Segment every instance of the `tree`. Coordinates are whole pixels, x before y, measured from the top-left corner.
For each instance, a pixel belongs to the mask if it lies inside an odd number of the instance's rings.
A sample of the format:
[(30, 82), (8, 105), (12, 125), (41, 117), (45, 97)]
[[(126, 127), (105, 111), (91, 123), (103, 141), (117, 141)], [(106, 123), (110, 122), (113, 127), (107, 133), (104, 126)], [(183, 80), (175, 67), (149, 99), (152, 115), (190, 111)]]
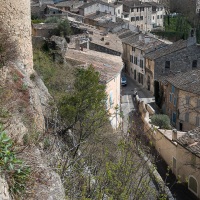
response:
[(151, 119), (151, 123), (157, 126), (159, 126), (159, 128), (166, 129), (170, 129), (170, 120), (168, 116), (166, 115), (160, 114), (156, 114), (158, 115), (153, 115)]
[(64, 95), (61, 99), (58, 106), (61, 117), (65, 126), (65, 131), (70, 129), (74, 135), (74, 150), (73, 157), (75, 157), (77, 153), (80, 146), (81, 142), (85, 141), (91, 134), (95, 134), (101, 126), (108, 122), (108, 114), (106, 108), (106, 102), (107, 96), (105, 90), (105, 85), (100, 84), (100, 74), (94, 70), (94, 69), (91, 65), (86, 69), (82, 68), (78, 68), (75, 73), (74, 89), (72, 93)]
[(69, 35), (71, 35), (72, 31), (70, 27), (69, 21), (66, 19), (65, 20), (61, 20), (58, 24), (58, 28), (57, 29), (59, 36), (64, 36), (65, 37)]

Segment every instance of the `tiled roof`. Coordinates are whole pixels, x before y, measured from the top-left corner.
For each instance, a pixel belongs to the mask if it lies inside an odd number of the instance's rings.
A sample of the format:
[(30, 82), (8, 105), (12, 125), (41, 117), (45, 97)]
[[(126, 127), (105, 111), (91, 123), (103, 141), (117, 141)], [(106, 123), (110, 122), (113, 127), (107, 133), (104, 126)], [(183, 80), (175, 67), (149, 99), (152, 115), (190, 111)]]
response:
[(136, 32), (133, 32), (128, 29), (124, 29), (120, 30), (120, 31), (116, 33), (120, 39), (126, 38), (134, 34)]
[(111, 55), (108, 56), (108, 54), (90, 50), (86, 49), (83, 50), (85, 51), (80, 51), (72, 49), (68, 49), (66, 56), (67, 59), (77, 60), (83, 63), (88, 66), (88, 65), (92, 64), (95, 69), (100, 73), (101, 77), (101, 81), (106, 83), (113, 79), (115, 76), (121, 72), (123, 65), (123, 63), (121, 57), (117, 56)]
[(144, 34), (134, 33), (132, 35), (123, 39), (122, 38), (122, 42), (130, 45), (133, 47), (135, 47), (139, 49), (147, 52), (152, 51), (159, 47), (159, 48), (163, 46), (165, 46), (167, 45), (163, 42), (157, 39)]
[(131, 8), (139, 7), (143, 6), (144, 7), (151, 7), (152, 5), (146, 2), (141, 2), (138, 0), (135, 0), (131, 1), (123, 1), (123, 4)]
[(177, 88), (181, 89), (182, 90), (187, 91), (191, 93), (198, 94), (200, 95), (200, 70), (193, 70), (183, 73), (179, 73), (173, 76), (168, 77), (166, 80)]
[(110, 15), (110, 14), (103, 12), (99, 12), (95, 13), (85, 16), (85, 18), (96, 20), (95, 19), (103, 18), (102, 17)]
[(82, 6), (83, 4), (83, 2), (78, 0), (70, 0), (61, 2), (55, 4), (56, 7), (67, 7), (67, 6), (71, 7), (72, 5), (76, 7)]
[(189, 131), (181, 137), (177, 139), (177, 143), (179, 144), (191, 152), (199, 157), (200, 157), (200, 127), (197, 127), (196, 129)]
[(58, 24), (57, 26), (57, 23), (39, 23), (37, 24), (32, 24), (32, 27), (35, 29), (53, 29), (57, 28)]
[(95, 4), (99, 3), (100, 4), (112, 7), (117, 7), (121, 5), (117, 4), (116, 5), (114, 4), (107, 3), (103, 1), (99, 0), (95, 0), (97, 1), (92, 1), (88, 3), (86, 3), (79, 7), (79, 8), (83, 9)]
[(185, 40), (180, 40), (172, 44), (160, 49), (153, 52), (145, 55), (146, 58), (153, 60), (159, 58), (168, 54), (170, 54), (181, 49), (185, 48), (187, 45), (187, 41)]

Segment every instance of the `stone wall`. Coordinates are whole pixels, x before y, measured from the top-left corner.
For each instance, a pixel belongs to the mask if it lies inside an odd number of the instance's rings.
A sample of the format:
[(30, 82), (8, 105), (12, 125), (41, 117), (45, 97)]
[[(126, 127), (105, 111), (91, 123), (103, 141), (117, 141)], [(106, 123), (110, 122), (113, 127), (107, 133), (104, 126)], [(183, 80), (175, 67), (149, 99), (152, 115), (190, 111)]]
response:
[[(155, 63), (155, 72), (154, 70), (155, 79), (157, 79), (158, 75), (162, 75), (169, 72), (170, 71), (174, 72), (183, 71), (181, 72), (187, 71), (192, 69), (192, 64), (193, 60), (197, 60), (197, 67), (194, 69), (200, 69), (200, 47), (196, 45), (193, 45), (179, 51), (175, 52), (172, 53), (157, 59)], [(167, 72), (165, 69), (165, 63), (166, 61), (170, 61), (170, 68)]]
[(31, 18), (30, 9), (30, 0), (12, 1), (14, 0), (0, 0), (1, 7), (0, 8), (0, 22), (5, 30), (7, 31), (7, 33), (16, 45), (17, 47), (17, 59), (15, 60), (15, 64), (19, 67), (23, 69), (24, 69), (30, 73), (32, 73), (33, 68), (32, 55), (31, 31), (31, 23), (30, 16)]

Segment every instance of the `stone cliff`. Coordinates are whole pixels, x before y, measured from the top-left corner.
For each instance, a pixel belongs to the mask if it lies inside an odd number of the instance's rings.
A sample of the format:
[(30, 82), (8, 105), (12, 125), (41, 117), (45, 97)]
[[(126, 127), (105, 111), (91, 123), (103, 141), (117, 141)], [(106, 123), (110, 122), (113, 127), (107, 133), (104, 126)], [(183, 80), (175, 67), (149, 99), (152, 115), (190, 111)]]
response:
[[(8, 119), (1, 119), (2, 122), (9, 136), (16, 140), (18, 144), (22, 144), (23, 136), (30, 133), (33, 129), (43, 133), (45, 129), (45, 113), (47, 113), (48, 103), (49, 99), (51, 98), (45, 86), (33, 69), (33, 57), (32, 50), (31, 35), (30, 0), (12, 1), (14, 0), (0, 0), (1, 7), (0, 8), (0, 31), (1, 29), (0, 37), (5, 37), (5, 39), (9, 40), (9, 43), (14, 45), (4, 47), (8, 49), (8, 53), (15, 55), (10, 57), (10, 59), (6, 61), (0, 69), (0, 87), (2, 90), (0, 104), (1, 109), (9, 111), (9, 115)], [(59, 175), (47, 167), (49, 163), (42, 156), (43, 152), (33, 145), (27, 148), (23, 153), (26, 158), (28, 164), (34, 163), (34, 167), (40, 169), (45, 177), (38, 177), (30, 190), (34, 190), (34, 194), (28, 199), (42, 199), (40, 200), (49, 199), (60, 200), (64, 199), (64, 192)], [(2, 179), (0, 179), (0, 199), (10, 199), (7, 190), (7, 183)], [(47, 179), (46, 183), (39, 181), (42, 179)], [(28, 157), (32, 157), (29, 160)]]

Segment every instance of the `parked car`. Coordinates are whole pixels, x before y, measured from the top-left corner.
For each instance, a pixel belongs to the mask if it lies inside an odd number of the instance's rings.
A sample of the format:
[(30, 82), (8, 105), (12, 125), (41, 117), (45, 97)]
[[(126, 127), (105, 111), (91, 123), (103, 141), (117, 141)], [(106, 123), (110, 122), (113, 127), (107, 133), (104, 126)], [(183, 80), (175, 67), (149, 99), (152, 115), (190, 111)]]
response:
[(121, 79), (121, 84), (122, 86), (126, 86), (127, 85), (127, 81), (125, 76), (122, 76)]

